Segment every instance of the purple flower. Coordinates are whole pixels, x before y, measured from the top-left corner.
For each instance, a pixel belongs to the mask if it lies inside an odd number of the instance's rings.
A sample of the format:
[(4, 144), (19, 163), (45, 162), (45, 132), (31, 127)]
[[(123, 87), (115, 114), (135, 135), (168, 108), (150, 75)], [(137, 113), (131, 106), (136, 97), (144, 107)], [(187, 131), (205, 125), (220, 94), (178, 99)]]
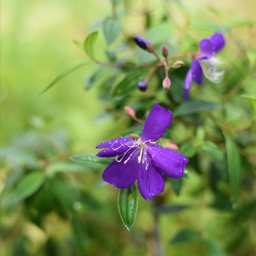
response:
[(198, 55), (194, 57), (191, 67), (188, 72), (185, 78), (183, 99), (187, 99), (189, 89), (194, 79), (197, 85), (201, 85), (203, 78), (203, 73), (211, 82), (218, 83), (222, 80), (225, 70), (217, 71), (216, 65), (223, 63), (213, 56), (220, 51), (225, 45), (225, 39), (221, 33), (216, 33), (209, 39), (204, 39), (199, 43), (200, 51)]
[(143, 198), (149, 200), (159, 193), (163, 192), (165, 183), (164, 174), (172, 178), (182, 178), (184, 169), (188, 161), (182, 154), (157, 145), (156, 141), (161, 137), (172, 122), (172, 112), (161, 107), (156, 102), (145, 122), (142, 133), (142, 136), (137, 140), (132, 140), (129, 138), (118, 138), (97, 145), (96, 148), (108, 148), (98, 153), (97, 156), (102, 157), (117, 157), (105, 170), (103, 174), (103, 180), (119, 188), (125, 188), (131, 186), (138, 179), (138, 187)]
[(154, 47), (150, 44), (151, 43), (144, 38), (139, 36), (134, 36), (133, 38), (136, 44), (142, 49), (147, 51), (151, 53), (154, 51)]

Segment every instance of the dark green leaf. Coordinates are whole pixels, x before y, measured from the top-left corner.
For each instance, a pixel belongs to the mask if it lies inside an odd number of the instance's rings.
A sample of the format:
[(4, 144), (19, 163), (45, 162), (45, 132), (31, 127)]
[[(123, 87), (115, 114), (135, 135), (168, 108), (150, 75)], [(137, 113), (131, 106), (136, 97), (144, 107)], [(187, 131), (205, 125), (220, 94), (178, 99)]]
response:
[(219, 104), (217, 103), (202, 101), (184, 101), (179, 107), (178, 106), (174, 112), (175, 117), (180, 116), (188, 115), (191, 114), (203, 111), (208, 111), (213, 109), (219, 106)]
[(16, 192), (18, 202), (19, 201), (28, 197), (35, 193), (41, 186), (43, 183), (45, 179), (43, 172), (36, 171), (26, 175), (19, 183)]
[(240, 171), (240, 156), (236, 145), (232, 137), (228, 134), (226, 134), (225, 137), (226, 147), (227, 155), (227, 159), (229, 176), (231, 184), (231, 190), (232, 196), (234, 201), (236, 201), (238, 194), (239, 189)]
[(190, 158), (191, 157), (195, 155), (196, 151), (196, 150), (190, 142), (187, 142), (183, 144), (182, 145), (179, 150), (179, 154), (180, 153), (186, 157)]
[(121, 26), (118, 20), (114, 18), (110, 17), (109, 17), (105, 19), (103, 25), (103, 30), (106, 41), (108, 46), (115, 41), (115, 40), (118, 36), (121, 31)]
[(225, 254), (223, 250), (217, 240), (213, 238), (211, 238), (207, 239), (208, 256), (225, 256)]
[(70, 159), (84, 165), (92, 167), (100, 168), (104, 168), (108, 166), (113, 160), (112, 158), (100, 157), (99, 157), (94, 154), (83, 154), (85, 155), (81, 155), (70, 157)]
[(158, 214), (162, 214), (165, 213), (169, 214), (170, 213), (176, 213), (188, 208), (190, 206), (186, 205), (163, 205), (159, 207), (154, 211)]
[(182, 178), (177, 179), (169, 178), (169, 179), (171, 182), (173, 190), (177, 196), (178, 196), (181, 190), (182, 186)]
[(126, 228), (127, 228), (129, 232), (135, 220), (136, 215), (137, 211), (138, 204), (137, 199), (137, 191), (136, 186), (134, 183), (133, 185), (127, 188), (124, 188), (120, 189), (118, 200), (118, 207), (121, 218)]
[(194, 229), (190, 228), (186, 228), (181, 230), (170, 240), (170, 244), (178, 244), (190, 242), (196, 241), (200, 239), (199, 233)]
[(90, 77), (89, 78), (86, 82), (85, 89), (86, 90), (90, 89), (91, 87), (97, 83), (106, 72), (107, 71), (103, 68), (102, 68), (98, 70)]
[(74, 234), (75, 241), (77, 246), (83, 255), (85, 255), (86, 252), (87, 238), (85, 231), (83, 227), (83, 225), (81, 225), (81, 221), (74, 215), (72, 217), (72, 226)]
[(94, 32), (87, 36), (87, 37), (84, 42), (84, 49), (88, 56), (93, 60), (95, 60), (94, 53), (94, 47), (98, 34), (97, 30), (96, 32)]
[(132, 92), (137, 89), (137, 86), (138, 82), (144, 80), (149, 70), (140, 68), (133, 71), (127, 75), (127, 77), (120, 82), (116, 87), (114, 90), (113, 95), (114, 97), (123, 96)]
[(112, 62), (116, 62), (116, 58), (117, 60), (115, 52), (112, 50), (106, 50), (106, 54), (108, 58), (109, 61)]
[(72, 72), (73, 71), (80, 67), (88, 64), (88, 62), (83, 62), (76, 64), (72, 66), (66, 70), (62, 73), (48, 85), (45, 89), (41, 91), (41, 95), (42, 94), (45, 92), (61, 80), (66, 76)]

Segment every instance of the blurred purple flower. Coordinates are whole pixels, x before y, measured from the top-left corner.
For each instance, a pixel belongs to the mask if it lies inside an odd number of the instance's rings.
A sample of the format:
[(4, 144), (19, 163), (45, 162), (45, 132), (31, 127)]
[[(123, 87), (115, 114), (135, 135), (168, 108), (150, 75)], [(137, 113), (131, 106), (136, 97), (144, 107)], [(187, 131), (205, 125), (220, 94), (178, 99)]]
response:
[(119, 188), (125, 188), (131, 186), (138, 179), (138, 187), (143, 198), (149, 200), (159, 193), (163, 192), (165, 183), (164, 174), (172, 178), (182, 178), (184, 169), (188, 161), (182, 154), (160, 146), (156, 144), (156, 140), (161, 137), (172, 122), (172, 112), (161, 107), (156, 102), (145, 122), (143, 129), (141, 138), (137, 140), (132, 140), (129, 138), (119, 138), (98, 144), (95, 148), (108, 148), (98, 153), (97, 156), (102, 157), (117, 157), (105, 170), (103, 174), (103, 180)]
[(194, 56), (191, 67), (188, 72), (185, 78), (183, 99), (187, 99), (189, 89), (194, 79), (197, 85), (202, 85), (203, 75), (204, 74), (206, 78), (215, 83), (219, 83), (223, 78), (225, 71), (217, 71), (216, 65), (223, 63), (213, 56), (217, 53), (225, 46), (225, 39), (221, 33), (216, 33), (209, 39), (203, 39), (199, 44), (200, 50), (199, 54)]

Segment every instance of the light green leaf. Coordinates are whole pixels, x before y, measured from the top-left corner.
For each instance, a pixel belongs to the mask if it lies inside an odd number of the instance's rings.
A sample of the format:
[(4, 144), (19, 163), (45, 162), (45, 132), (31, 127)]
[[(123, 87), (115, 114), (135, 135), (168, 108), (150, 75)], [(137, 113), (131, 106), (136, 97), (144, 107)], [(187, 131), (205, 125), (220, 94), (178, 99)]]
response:
[(226, 134), (225, 137), (226, 146), (227, 156), (227, 161), (228, 167), (229, 177), (231, 184), (231, 193), (234, 201), (236, 201), (238, 194), (239, 189), (240, 171), (240, 156), (236, 145), (232, 137), (228, 134)]
[(207, 241), (208, 255), (211, 256), (225, 256), (225, 254), (223, 250), (217, 240), (213, 238), (209, 238)]
[(121, 26), (118, 20), (114, 18), (110, 17), (109, 17), (105, 19), (103, 25), (103, 30), (105, 38), (106, 41), (108, 46), (112, 44), (118, 36), (121, 31)]
[(82, 50), (84, 50), (83, 47), (83, 43), (73, 40), (73, 42), (76, 46)]
[(208, 111), (213, 109), (219, 106), (219, 104), (217, 103), (202, 101), (185, 101), (187, 102), (183, 102), (179, 107), (178, 106), (174, 112), (175, 117), (180, 116), (188, 115), (190, 114), (197, 113), (203, 111)]
[(140, 68), (132, 71), (132, 72), (128, 74), (126, 78), (125, 78), (118, 84), (114, 90), (113, 95), (113, 97), (124, 96), (127, 94), (129, 94), (135, 90), (137, 89), (137, 85), (139, 81), (143, 81), (145, 78), (149, 70)]
[(223, 154), (218, 148), (208, 145), (204, 145), (200, 148), (204, 151), (208, 153), (214, 157), (214, 158), (218, 160), (223, 161)]
[(19, 201), (28, 197), (35, 193), (41, 186), (43, 183), (45, 179), (43, 172), (36, 171), (26, 175), (19, 183), (16, 192), (18, 202)]
[(134, 183), (133, 185), (127, 188), (124, 188), (120, 189), (118, 200), (118, 205), (119, 213), (124, 224), (129, 232), (135, 220), (136, 215), (137, 211), (138, 204), (137, 199), (137, 191), (136, 186)]
[(62, 73), (49, 84), (45, 89), (41, 91), (41, 95), (42, 94), (45, 92), (61, 80), (69, 74), (78, 68), (85, 65), (90, 64), (87, 62), (82, 62), (77, 64), (76, 64), (72, 66), (66, 70)]
[(200, 239), (199, 233), (194, 229), (190, 228), (186, 228), (181, 230), (171, 239), (170, 244), (178, 244), (191, 242), (196, 241)]
[(180, 153), (186, 157), (190, 158), (191, 157), (195, 155), (196, 151), (196, 150), (192, 145), (190, 142), (187, 142), (183, 144), (182, 145), (179, 150), (179, 154)]
[(96, 32), (94, 32), (87, 36), (84, 42), (84, 49), (87, 54), (91, 59), (95, 61), (94, 52), (94, 47), (98, 34), (97, 30)]
[(106, 168), (113, 160), (112, 158), (100, 157), (99, 157), (94, 154), (83, 154), (85, 155), (81, 155), (70, 157), (70, 159), (74, 161), (83, 165), (84, 165), (97, 168)]

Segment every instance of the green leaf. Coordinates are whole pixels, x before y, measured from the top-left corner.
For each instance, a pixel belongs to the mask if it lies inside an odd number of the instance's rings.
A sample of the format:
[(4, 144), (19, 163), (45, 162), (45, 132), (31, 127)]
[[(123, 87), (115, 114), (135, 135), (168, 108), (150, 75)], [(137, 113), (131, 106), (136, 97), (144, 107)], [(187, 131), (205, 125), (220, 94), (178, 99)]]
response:
[(94, 32), (87, 36), (84, 42), (84, 49), (87, 54), (91, 59), (95, 61), (94, 52), (94, 50), (93, 52), (94, 47), (98, 34), (97, 30), (96, 32)]
[(158, 214), (159, 214), (168, 213), (166, 214), (172, 213), (176, 213), (186, 209), (190, 206), (187, 205), (161, 205), (160, 207), (156, 208), (155, 212)]
[(217, 240), (213, 238), (209, 238), (207, 241), (207, 245), (208, 253), (209, 256), (225, 256), (225, 254), (223, 250)]
[(17, 197), (18, 202), (19, 201), (28, 197), (32, 195), (40, 188), (43, 183), (45, 179), (43, 172), (36, 171), (26, 175), (20, 182), (17, 187), (16, 193)]
[(77, 64), (76, 64), (70, 67), (62, 73), (49, 84), (45, 89), (41, 91), (41, 95), (42, 94), (45, 92), (61, 80), (69, 74), (78, 68), (82, 66), (84, 66), (90, 63), (86, 62), (82, 62)]
[(99, 157), (94, 154), (83, 154), (85, 155), (81, 155), (70, 157), (70, 159), (74, 161), (83, 165), (84, 165), (97, 168), (104, 168), (108, 166), (113, 160), (113, 158)]
[(129, 94), (138, 88), (137, 87), (138, 82), (144, 80), (148, 72), (148, 70), (146, 69), (139, 68), (127, 75), (127, 77), (122, 80), (116, 87), (114, 90), (113, 95), (113, 97), (117, 97), (122, 96)]
[(225, 137), (226, 148), (227, 154), (227, 160), (229, 176), (231, 184), (231, 193), (234, 201), (236, 201), (238, 194), (239, 189), (240, 171), (240, 156), (236, 145), (232, 137), (228, 134), (226, 134)]
[(121, 31), (121, 26), (118, 20), (114, 18), (110, 17), (109, 17), (105, 19), (103, 25), (103, 30), (106, 41), (108, 46), (112, 44), (118, 36)]
[(98, 70), (90, 77), (89, 78), (86, 82), (85, 90), (87, 90), (91, 88), (93, 86), (103, 77), (106, 72), (107, 74), (107, 71), (103, 68), (102, 68)]
[(82, 50), (84, 50), (83, 47), (83, 43), (73, 40), (73, 42), (76, 46)]
[(186, 157), (190, 158), (191, 157), (195, 155), (196, 154), (196, 150), (190, 142), (187, 142), (183, 144), (182, 145), (179, 150), (179, 154), (180, 153)]
[(119, 213), (124, 224), (129, 232), (135, 220), (136, 215), (137, 211), (138, 204), (137, 199), (137, 191), (136, 186), (134, 183), (133, 185), (127, 188), (124, 188), (120, 189), (118, 200), (118, 205)]
[(178, 107), (176, 109), (174, 112), (175, 117), (180, 116), (196, 113), (203, 111), (208, 111), (213, 109), (219, 106), (219, 104), (217, 103), (202, 101), (187, 101), (183, 103)]
[(204, 151), (208, 153), (214, 157), (214, 158), (218, 160), (223, 161), (223, 154), (218, 148), (208, 145), (204, 145), (200, 148)]
[(181, 230), (170, 240), (170, 244), (178, 244), (191, 242), (196, 241), (200, 239), (199, 233), (194, 229), (190, 228), (186, 228)]
[(74, 236), (75, 241), (78, 248), (80, 250), (83, 255), (85, 255), (86, 251), (87, 240), (87, 236), (85, 231), (83, 227), (83, 225), (81, 225), (81, 221), (74, 215), (72, 217), (72, 225)]
[(182, 187), (182, 178), (177, 179), (169, 178), (170, 182), (171, 182), (173, 191), (174, 191), (177, 196), (179, 195)]

